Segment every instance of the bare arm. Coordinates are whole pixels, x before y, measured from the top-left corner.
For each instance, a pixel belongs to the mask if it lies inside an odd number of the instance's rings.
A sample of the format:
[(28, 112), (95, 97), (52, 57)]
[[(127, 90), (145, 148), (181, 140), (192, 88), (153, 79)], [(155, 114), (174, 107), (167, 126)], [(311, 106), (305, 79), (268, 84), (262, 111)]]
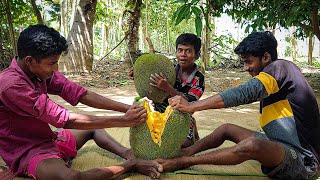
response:
[(126, 112), (129, 108), (131, 106), (120, 102), (118, 102), (102, 96), (98, 94), (88, 90), (87, 93), (80, 98), (80, 102), (91, 107), (102, 109), (111, 110), (122, 112)]
[(190, 102), (180, 96), (176, 96), (172, 98), (169, 99), (169, 101), (171, 105), (174, 109), (177, 109), (184, 112), (192, 112), (204, 110), (209, 109), (215, 109), (224, 108), (224, 103), (220, 95), (215, 95), (202, 100)]
[(69, 119), (65, 125), (64, 128), (69, 129), (99, 129), (113, 127), (130, 127), (138, 125), (145, 122), (146, 120), (146, 115), (147, 117), (146, 111), (142, 105), (134, 105), (130, 107), (130, 109), (122, 116), (95, 116), (82, 114), (70, 113), (69, 115)]

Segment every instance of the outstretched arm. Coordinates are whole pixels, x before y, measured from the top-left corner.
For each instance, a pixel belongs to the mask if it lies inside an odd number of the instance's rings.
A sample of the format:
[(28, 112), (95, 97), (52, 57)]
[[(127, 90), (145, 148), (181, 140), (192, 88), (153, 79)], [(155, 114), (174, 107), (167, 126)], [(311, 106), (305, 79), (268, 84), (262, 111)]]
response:
[(224, 107), (224, 103), (220, 95), (214, 95), (216, 96), (212, 96), (203, 100), (189, 102), (185, 99), (180, 96), (176, 96), (172, 98), (169, 99), (169, 101), (171, 105), (174, 109), (177, 109), (184, 112), (192, 112), (204, 110), (209, 109), (215, 109), (222, 108)]
[(91, 107), (102, 109), (111, 110), (122, 112), (126, 112), (129, 108), (131, 106), (120, 102), (118, 102), (113, 100), (105, 97), (93, 92), (88, 90), (86, 94), (81, 97), (79, 102), (80, 102)]
[(134, 105), (129, 108), (129, 110), (122, 116), (94, 116), (82, 114), (70, 113), (69, 115), (69, 119), (64, 126), (64, 128), (71, 129), (99, 129), (113, 127), (130, 127), (138, 125), (145, 122), (147, 116), (146, 111), (142, 105)]
[(172, 102), (171, 106), (184, 112), (192, 112), (204, 110), (209, 109), (216, 109), (236, 106), (250, 103), (268, 96), (267, 92), (264, 86), (259, 79), (253, 78), (242, 84), (236, 87), (229, 89), (218, 94), (210, 97), (203, 100), (198, 101), (189, 103), (182, 99), (178, 96), (174, 97), (168, 100)]

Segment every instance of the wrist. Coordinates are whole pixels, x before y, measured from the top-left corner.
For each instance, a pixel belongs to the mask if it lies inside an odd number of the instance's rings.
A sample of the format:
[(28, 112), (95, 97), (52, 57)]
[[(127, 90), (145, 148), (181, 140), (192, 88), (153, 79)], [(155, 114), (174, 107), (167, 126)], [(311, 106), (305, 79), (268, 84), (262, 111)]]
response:
[(196, 106), (195, 105), (196, 101), (192, 101), (194, 102), (188, 102), (189, 104), (189, 112), (195, 112), (196, 110)]
[(134, 160), (132, 159), (128, 159), (130, 160), (126, 160), (126, 161), (123, 165), (124, 168), (128, 171), (134, 171), (136, 168), (136, 164)]

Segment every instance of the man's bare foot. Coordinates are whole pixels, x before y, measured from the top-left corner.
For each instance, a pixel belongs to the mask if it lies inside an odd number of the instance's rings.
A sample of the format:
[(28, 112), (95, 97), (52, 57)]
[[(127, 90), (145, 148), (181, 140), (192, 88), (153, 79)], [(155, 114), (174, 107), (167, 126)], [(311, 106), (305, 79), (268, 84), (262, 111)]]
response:
[(13, 180), (15, 176), (7, 167), (1, 166), (0, 167), (0, 179), (3, 180)]
[(190, 167), (185, 164), (184, 165), (183, 158), (185, 157), (179, 157), (181, 158), (167, 159), (157, 159), (157, 162), (161, 164), (163, 169), (163, 172), (171, 172), (182, 169), (183, 169), (188, 167)]
[(163, 170), (162, 166), (157, 161), (153, 160), (147, 160), (133, 159), (132, 161), (136, 162), (135, 163), (135, 170), (138, 172), (146, 175), (153, 179), (157, 179), (160, 178), (160, 174)]

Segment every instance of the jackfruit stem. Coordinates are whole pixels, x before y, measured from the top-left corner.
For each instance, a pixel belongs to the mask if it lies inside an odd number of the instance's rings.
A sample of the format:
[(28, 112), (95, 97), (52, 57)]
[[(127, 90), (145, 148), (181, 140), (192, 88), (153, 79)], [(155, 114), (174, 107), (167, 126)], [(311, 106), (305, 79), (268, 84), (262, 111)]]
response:
[(148, 37), (147, 35), (146, 40), (149, 46), (149, 52), (150, 54), (154, 54), (155, 53), (155, 49), (154, 49), (153, 45), (149, 36)]

